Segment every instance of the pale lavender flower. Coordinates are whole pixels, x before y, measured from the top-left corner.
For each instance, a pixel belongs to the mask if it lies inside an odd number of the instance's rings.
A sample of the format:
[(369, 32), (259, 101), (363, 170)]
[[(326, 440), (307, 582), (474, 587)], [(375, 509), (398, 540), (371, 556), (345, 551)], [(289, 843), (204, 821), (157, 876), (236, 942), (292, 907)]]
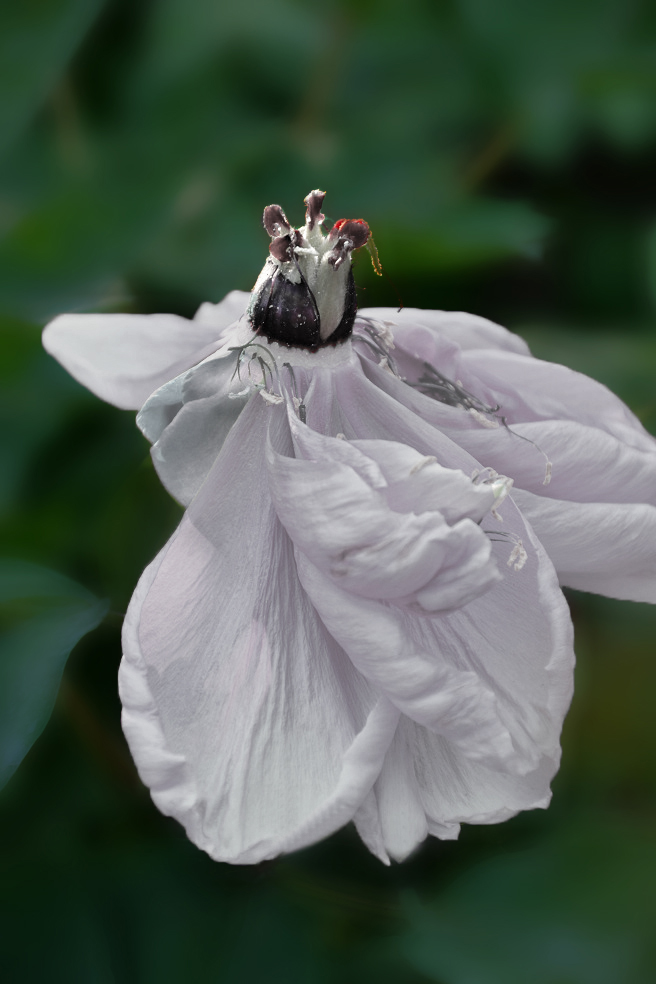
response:
[(604, 387), (566, 368), (532, 359), (523, 340), (479, 316), (436, 311), (371, 309), (357, 313), (349, 256), (370, 234), (361, 219), (338, 223), (327, 238), (322, 234), (322, 193), (312, 192), (304, 228), (295, 231), (278, 205), (265, 210), (265, 226), (272, 237), (270, 256), (252, 295), (234, 291), (217, 305), (203, 304), (193, 321), (169, 315), (62, 315), (45, 329), (44, 346), (82, 383), (119, 408), (141, 408), (137, 418), (164, 486), (187, 508), (178, 530), (143, 574), (126, 615), (120, 680), (124, 729), (139, 771), (160, 810), (179, 819), (194, 842), (218, 860), (250, 864), (314, 842), (353, 820), (366, 845), (382, 860), (405, 858), (428, 834), (455, 839), (461, 822), (492, 823), (550, 802), (549, 783), (559, 765), (559, 733), (572, 693), (572, 626), (559, 583), (616, 597), (656, 602), (656, 444), (626, 407)]

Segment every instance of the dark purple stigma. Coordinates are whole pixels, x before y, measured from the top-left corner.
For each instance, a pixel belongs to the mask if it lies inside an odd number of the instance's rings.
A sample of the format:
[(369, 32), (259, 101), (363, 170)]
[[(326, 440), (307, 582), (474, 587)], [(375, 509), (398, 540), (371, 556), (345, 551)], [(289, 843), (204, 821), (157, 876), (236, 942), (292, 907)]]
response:
[(263, 219), (263, 224), (265, 229), (272, 238), (284, 236), (290, 233), (292, 227), (280, 205), (271, 205), (264, 208)]
[(317, 224), (321, 225), (326, 217), (321, 212), (321, 210), (326, 193), (318, 190), (314, 190), (307, 195), (303, 202), (307, 205), (306, 215), (306, 223), (310, 231)]

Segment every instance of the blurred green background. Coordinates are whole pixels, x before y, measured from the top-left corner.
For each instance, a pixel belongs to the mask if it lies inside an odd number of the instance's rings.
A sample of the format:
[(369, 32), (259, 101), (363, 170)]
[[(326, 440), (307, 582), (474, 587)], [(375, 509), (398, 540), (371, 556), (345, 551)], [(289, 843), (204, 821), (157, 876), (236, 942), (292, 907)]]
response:
[[(653, 658), (656, 613), (647, 607), (570, 594), (577, 635), (577, 691), (564, 733), (564, 760), (549, 811), (526, 814), (498, 827), (466, 827), (458, 843), (429, 842), (403, 865), (384, 870), (349, 830), (295, 855), (243, 870), (214, 863), (188, 843), (176, 823), (160, 816), (139, 783), (121, 735), (116, 687), (121, 617), (139, 574), (179, 521), (179, 509), (158, 484), (132, 414), (109, 408), (80, 388), (40, 348), (40, 327), (62, 310), (192, 311), (233, 288), (250, 289), (267, 253), (261, 208), (278, 201), (298, 223), (310, 188), (327, 188), (326, 214), (366, 217), (385, 267), (407, 306), (464, 309), (490, 317), (525, 335), (537, 355), (586, 371), (617, 391), (653, 431), (656, 425), (656, 5), (646, 0), (326, 0), (25, 0), (0, 5), (0, 329), (2, 333), (0, 500), (0, 751), (5, 787), (0, 796), (0, 974), (5, 982), (85, 984), (297, 984), (652, 984), (656, 977), (656, 666)], [(361, 259), (357, 268), (361, 304), (397, 304), (395, 290)]]

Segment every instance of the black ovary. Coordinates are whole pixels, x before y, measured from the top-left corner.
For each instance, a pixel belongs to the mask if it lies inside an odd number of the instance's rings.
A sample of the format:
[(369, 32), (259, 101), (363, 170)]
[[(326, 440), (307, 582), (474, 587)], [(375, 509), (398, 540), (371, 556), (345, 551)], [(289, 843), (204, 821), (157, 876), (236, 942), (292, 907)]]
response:
[(323, 344), (325, 345), (332, 344), (343, 341), (351, 335), (357, 311), (357, 295), (352, 270), (349, 270), (346, 286), (344, 312), (341, 321), (335, 330)]
[(315, 349), (321, 345), (320, 332), (320, 320), (315, 300), (305, 280), (301, 279), (300, 283), (294, 284), (286, 278), (277, 270), (269, 282), (263, 288), (250, 314), (251, 323), (257, 333), (266, 337), (269, 342), (275, 341), (283, 345)]
[(314, 296), (304, 276), (297, 285), (286, 279), (280, 271), (276, 271), (260, 293), (250, 312), (250, 320), (254, 330), (268, 340), (291, 347), (307, 348), (312, 350), (343, 341), (351, 335), (357, 311), (357, 296), (352, 270), (348, 276), (346, 286), (344, 312), (336, 329), (325, 341), (320, 338), (320, 317)]

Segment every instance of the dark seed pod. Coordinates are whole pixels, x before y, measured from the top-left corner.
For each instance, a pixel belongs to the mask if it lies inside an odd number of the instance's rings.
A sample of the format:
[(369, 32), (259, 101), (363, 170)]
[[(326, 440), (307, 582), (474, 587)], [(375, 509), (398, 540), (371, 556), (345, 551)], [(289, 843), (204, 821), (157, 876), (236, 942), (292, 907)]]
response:
[(269, 282), (264, 284), (256, 297), (249, 313), (251, 323), (255, 331), (271, 342), (275, 341), (283, 345), (315, 349), (321, 344), (320, 335), (320, 319), (315, 300), (304, 278), (298, 284), (292, 283), (278, 270), (273, 273)]
[(321, 210), (326, 192), (315, 189), (306, 196), (306, 225), (301, 229), (293, 229), (281, 206), (274, 204), (264, 208), (263, 223), (271, 238), (270, 255), (253, 289), (248, 316), (254, 330), (269, 340), (291, 347), (300, 347), (312, 350), (345, 341), (352, 332), (357, 310), (357, 299), (351, 264), (353, 251), (365, 245), (370, 236), (369, 227), (363, 219), (339, 219), (326, 237), (321, 228), (325, 218)]

